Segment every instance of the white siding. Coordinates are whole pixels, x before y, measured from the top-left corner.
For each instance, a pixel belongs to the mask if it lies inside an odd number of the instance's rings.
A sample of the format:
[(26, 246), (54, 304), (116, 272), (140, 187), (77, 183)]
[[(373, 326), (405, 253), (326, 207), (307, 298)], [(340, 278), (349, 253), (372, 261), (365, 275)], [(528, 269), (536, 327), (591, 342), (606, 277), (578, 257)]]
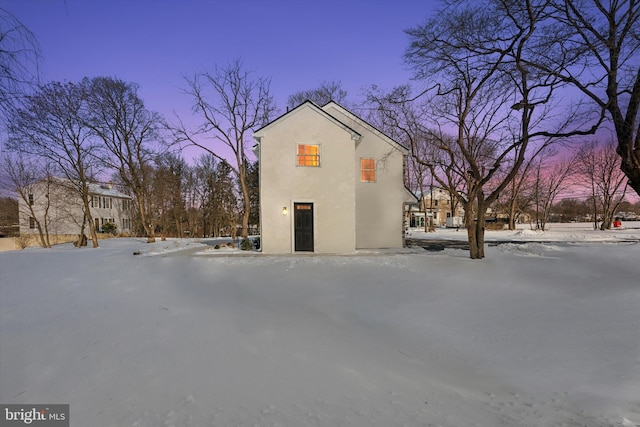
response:
[[(391, 143), (381, 135), (358, 119), (338, 107), (330, 105), (326, 108), (329, 113), (357, 131), (363, 136), (356, 146), (354, 164), (355, 171), (356, 201), (356, 247), (360, 249), (381, 248), (395, 248), (402, 247), (403, 241), (403, 204), (406, 199), (406, 192), (403, 181), (403, 156), (405, 151), (395, 143)], [(376, 182), (362, 182), (360, 174), (360, 158), (372, 158), (376, 160)]]
[[(260, 132), (260, 173), (262, 248), (263, 253), (294, 253), (294, 202), (310, 202), (314, 204), (314, 241), (316, 253), (353, 253), (356, 247), (355, 226), (355, 200), (354, 141), (351, 133), (328, 118), (308, 103), (295, 110), (273, 126), (268, 126)], [(297, 153), (297, 144), (311, 144), (320, 146), (320, 167), (300, 167), (296, 165)], [(287, 207), (287, 214), (283, 216), (283, 207)]]

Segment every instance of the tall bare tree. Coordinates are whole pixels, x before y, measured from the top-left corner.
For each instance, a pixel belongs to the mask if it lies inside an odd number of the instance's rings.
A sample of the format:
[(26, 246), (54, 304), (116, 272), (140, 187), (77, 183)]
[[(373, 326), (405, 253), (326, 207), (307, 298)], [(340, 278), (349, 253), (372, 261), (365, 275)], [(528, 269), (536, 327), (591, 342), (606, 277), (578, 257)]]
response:
[(70, 190), (77, 195), (82, 204), (83, 218), (79, 232), (79, 242), (84, 238), (86, 227), (88, 226), (94, 249), (99, 244), (94, 222), (91, 217), (89, 185), (94, 175), (100, 168), (100, 163), (95, 155), (101, 148), (92, 138), (84, 117), (87, 94), (84, 86), (80, 84), (54, 82), (40, 87), (34, 95), (27, 97), (23, 107), (12, 112), (9, 122), (9, 138), (6, 145), (9, 150), (36, 158), (52, 166), (54, 173), (61, 174)]
[(10, 237), (19, 235), (19, 212), (18, 201), (14, 198), (6, 196), (0, 196), (0, 233), (1, 235)]
[(347, 97), (347, 91), (343, 89), (341, 81), (322, 81), (318, 87), (313, 89), (300, 91), (289, 96), (287, 102), (287, 109), (293, 109), (307, 100), (310, 100), (318, 105), (322, 106), (331, 101), (334, 101), (340, 104), (344, 103)]
[[(37, 240), (42, 248), (51, 248), (51, 242), (49, 236), (50, 217), (49, 212), (51, 201), (49, 197), (50, 189), (53, 184), (53, 178), (48, 167), (33, 161), (26, 160), (20, 153), (5, 156), (2, 161), (10, 186), (10, 190), (22, 200), (21, 210), (17, 213), (21, 216), (29, 218), (29, 222), (33, 221), (33, 226), (37, 231)], [(37, 213), (35, 209), (36, 202), (39, 208)]]
[(558, 195), (572, 185), (571, 177), (575, 172), (576, 158), (574, 157), (558, 161), (550, 161), (550, 159), (543, 157), (537, 161), (531, 169), (534, 174), (534, 200), (536, 229), (545, 230), (548, 222), (552, 207)]
[(615, 142), (610, 141), (605, 144), (600, 143), (596, 140), (588, 143), (582, 147), (578, 154), (578, 172), (583, 183), (590, 187), (592, 200), (594, 204), (594, 218), (597, 218), (599, 211), (603, 217), (600, 226), (601, 230), (610, 229), (616, 210), (625, 197), (627, 186), (627, 179), (620, 167), (620, 159), (615, 150)]
[[(515, 2), (488, 1), (482, 2), (460, 2), (423, 24), (407, 31), (411, 42), (404, 58), (414, 70), (416, 79), (439, 82), (423, 92), (428, 98), (430, 110), (425, 116), (435, 119), (434, 148), (437, 153), (433, 159), (418, 159), (438, 170), (434, 175), (441, 185), (456, 196), (464, 208), (471, 259), (484, 258), (484, 232), (486, 211), (516, 175), (526, 156), (529, 147), (538, 134), (532, 131), (543, 119), (548, 111), (549, 96), (556, 86), (556, 81), (530, 71), (522, 61), (531, 47), (529, 43), (536, 31), (536, 25), (543, 18), (545, 10), (529, 1)], [(448, 138), (447, 129), (453, 129), (454, 137)]]
[(553, 20), (542, 34), (539, 55), (529, 58), (527, 65), (562, 80), (565, 84), (580, 91), (595, 108), (594, 120), (601, 122), (607, 116), (611, 123), (617, 140), (616, 150), (621, 159), (621, 168), (629, 180), (629, 184), (640, 196), (640, 2), (636, 0), (551, 0), (549, 10)]
[(33, 33), (12, 14), (5, 9), (0, 7), (0, 119), (5, 118), (10, 111), (16, 107), (16, 102), (23, 98), (27, 89), (37, 83), (38, 66), (40, 59), (40, 50), (39, 45)]
[(201, 116), (202, 123), (194, 132), (188, 130), (182, 121), (173, 129), (177, 142), (184, 142), (203, 149), (223, 162), (228, 155), (232, 156), (235, 161), (232, 169), (238, 179), (243, 201), (242, 236), (247, 238), (251, 202), (251, 198), (247, 182), (247, 161), (252, 143), (250, 139), (251, 130), (267, 123), (275, 111), (275, 105), (270, 92), (270, 80), (262, 77), (254, 78), (251, 72), (244, 70), (242, 61), (238, 59), (223, 67), (216, 66), (213, 72), (204, 72), (187, 79), (188, 87), (186, 91), (194, 101), (193, 111)]
[[(417, 97), (426, 98), (430, 109), (425, 112), (424, 118), (433, 120), (434, 136), (440, 140), (434, 147), (440, 152), (431, 159), (422, 159), (423, 163), (436, 165), (439, 171), (434, 175), (441, 185), (454, 193), (465, 209), (465, 220), (470, 247), (470, 256), (475, 259), (484, 257), (484, 227), (486, 210), (510, 184), (527, 158), (540, 146), (573, 135), (581, 135), (595, 131), (597, 124), (586, 123), (592, 117), (580, 116), (574, 108), (559, 121), (553, 114), (559, 111), (554, 97), (557, 89), (565, 83), (562, 79), (530, 65), (530, 57), (539, 57), (542, 34), (549, 19), (549, 0), (526, 0), (519, 2), (504, 0), (462, 1), (448, 2), (448, 7), (423, 24), (407, 31), (411, 43), (404, 56), (414, 71), (415, 78), (429, 85)], [(455, 175), (465, 183), (457, 188), (447, 178)], [(446, 136), (453, 132), (453, 141)]]
[(186, 218), (185, 201), (185, 195), (183, 191), (183, 187), (184, 181), (188, 167), (184, 158), (174, 153), (168, 152), (158, 156), (155, 159), (156, 166), (154, 171), (153, 190), (153, 204), (156, 218), (155, 221), (159, 226), (162, 234), (162, 240), (166, 240), (166, 235), (173, 235), (177, 237), (183, 237), (183, 222)]
[(85, 124), (102, 142), (102, 160), (107, 167), (118, 172), (119, 179), (135, 196), (138, 216), (144, 228), (148, 242), (155, 242), (155, 224), (149, 210), (151, 196), (150, 192), (152, 177), (150, 165), (158, 150), (158, 146), (162, 138), (161, 131), (166, 127), (160, 115), (147, 109), (138, 94), (138, 86), (115, 78), (105, 77), (98, 77), (90, 80), (86, 79), (82, 82), (87, 94), (87, 109), (85, 117)]

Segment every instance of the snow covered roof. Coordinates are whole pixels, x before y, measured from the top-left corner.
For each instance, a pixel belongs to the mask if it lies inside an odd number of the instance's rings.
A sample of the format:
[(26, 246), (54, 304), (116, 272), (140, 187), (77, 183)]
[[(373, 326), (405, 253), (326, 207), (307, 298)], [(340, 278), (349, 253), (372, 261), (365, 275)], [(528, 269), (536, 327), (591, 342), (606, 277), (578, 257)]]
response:
[(110, 183), (109, 184), (99, 183), (90, 183), (89, 186), (89, 190), (91, 194), (113, 197), (123, 198), (128, 199), (132, 198), (128, 195), (121, 192), (112, 186), (114, 185)]

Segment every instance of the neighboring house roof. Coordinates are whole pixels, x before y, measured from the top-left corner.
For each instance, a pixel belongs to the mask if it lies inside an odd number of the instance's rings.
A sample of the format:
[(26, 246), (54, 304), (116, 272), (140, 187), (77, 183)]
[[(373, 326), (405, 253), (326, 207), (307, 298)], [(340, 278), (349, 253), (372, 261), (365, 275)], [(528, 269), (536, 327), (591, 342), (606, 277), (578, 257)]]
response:
[(285, 113), (254, 132), (254, 139), (259, 142), (263, 131), (266, 130), (282, 120), (286, 117), (293, 114), (299, 110), (306, 107), (312, 108), (314, 110), (319, 114), (351, 134), (351, 139), (357, 141), (362, 137), (361, 134), (356, 131), (346, 124), (336, 118), (311, 101), (307, 100), (295, 108)]
[(409, 155), (409, 150), (403, 145), (393, 139), (372, 125), (368, 122), (334, 101), (330, 101), (322, 107), (323, 111), (329, 108), (334, 108), (336, 109), (351, 119), (358, 122), (367, 129), (378, 136), (386, 142), (393, 146), (402, 152), (406, 155)]
[(132, 198), (128, 195), (121, 192), (114, 188), (109, 184), (102, 184), (91, 183), (89, 186), (89, 192), (93, 194), (98, 195), (130, 199)]
[[(108, 183), (89, 183), (88, 186), (90, 194), (121, 198), (128, 199), (132, 199), (132, 197), (114, 188), (112, 182)], [(52, 177), (51, 180), (61, 186), (67, 188), (74, 187), (73, 182), (67, 178)], [(43, 179), (38, 182), (43, 182), (47, 179)]]

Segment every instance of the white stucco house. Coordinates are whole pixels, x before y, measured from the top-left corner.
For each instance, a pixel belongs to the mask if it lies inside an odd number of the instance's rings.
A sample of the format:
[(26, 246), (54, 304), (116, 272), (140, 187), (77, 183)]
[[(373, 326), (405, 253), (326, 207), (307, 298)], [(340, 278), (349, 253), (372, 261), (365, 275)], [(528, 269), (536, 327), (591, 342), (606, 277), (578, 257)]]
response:
[(405, 188), (403, 179), (405, 159), (408, 150), (356, 115), (332, 101), (322, 107), (307, 101), (255, 131), (256, 153), (259, 159), (260, 187), (261, 248), (263, 252), (275, 254), (304, 252), (345, 254), (354, 253), (357, 249), (396, 248), (403, 246), (403, 209), (406, 202), (416, 202), (415, 197)]
[[(54, 178), (50, 180), (43, 180), (30, 186), (25, 190), (29, 202), (19, 199), (20, 235), (37, 234), (36, 219), (44, 226), (46, 220), (49, 235), (56, 236), (77, 236), (80, 231), (84, 215), (84, 211), (80, 197), (75, 190), (71, 189), (67, 180)], [(123, 232), (127, 233), (131, 231), (132, 221), (132, 198), (116, 189), (111, 183), (99, 184), (92, 182), (89, 186), (90, 200), (90, 215), (98, 231), (102, 231), (105, 224), (110, 223), (115, 224), (119, 233)], [(88, 235), (88, 226), (86, 231)]]

